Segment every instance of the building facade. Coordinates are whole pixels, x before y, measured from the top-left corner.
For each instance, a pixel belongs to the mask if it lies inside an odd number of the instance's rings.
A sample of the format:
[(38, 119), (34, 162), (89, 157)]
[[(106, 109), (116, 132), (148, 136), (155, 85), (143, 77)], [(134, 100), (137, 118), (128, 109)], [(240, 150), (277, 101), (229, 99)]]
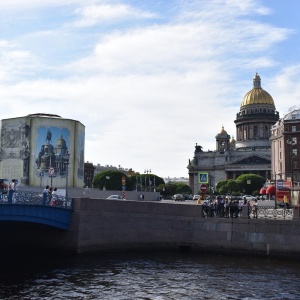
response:
[(220, 133), (216, 135), (216, 150), (212, 151), (203, 151), (201, 146), (196, 144), (193, 158), (189, 160), (188, 168), (189, 176), (189, 184), (195, 194), (201, 190), (204, 191), (214, 187), (218, 181), (226, 179), (235, 179), (240, 175), (249, 173), (260, 175), (267, 179), (271, 178), (271, 146), (270, 142), (271, 128), (279, 119), (279, 113), (276, 111), (274, 101), (270, 94), (262, 89), (260, 76), (256, 73), (253, 79), (253, 87), (244, 97), (241, 103), (240, 110), (237, 114), (235, 119), (236, 129), (236, 140), (228, 135), (223, 126)]
[(272, 179), (277, 180), (281, 179), (290, 183), (290, 187), (294, 188), (298, 188), (300, 185), (300, 166), (299, 161), (298, 154), (300, 150), (300, 109), (294, 109), (287, 114), (272, 126), (270, 139), (271, 143), (272, 155)]
[(43, 114), (33, 114), (22, 117), (1, 120), (0, 159), (0, 178), (17, 179), (19, 186), (40, 186), (51, 185), (58, 188), (65, 188), (67, 181), (69, 187), (83, 187), (84, 183), (84, 155), (85, 127), (78, 121), (68, 119), (64, 119), (57, 115)]

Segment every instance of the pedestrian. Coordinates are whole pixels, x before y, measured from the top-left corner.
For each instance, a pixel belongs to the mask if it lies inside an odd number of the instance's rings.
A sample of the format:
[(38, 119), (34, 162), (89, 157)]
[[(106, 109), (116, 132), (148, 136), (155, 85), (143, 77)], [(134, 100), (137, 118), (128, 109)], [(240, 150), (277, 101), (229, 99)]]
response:
[(49, 192), (49, 185), (47, 185), (44, 190), (43, 193), (42, 204), (45, 205), (46, 205), (47, 201), (47, 199)]
[(253, 218), (257, 218), (258, 205), (257, 200), (258, 199), (255, 199), (253, 205), (252, 206)]
[(51, 193), (51, 197), (50, 206), (54, 206), (58, 205), (57, 189), (56, 186), (53, 190), (52, 195)]
[(11, 184), (10, 182), (9, 192), (8, 199), (8, 203), (13, 203), (13, 195), (16, 190), (16, 180), (14, 179), (13, 178)]

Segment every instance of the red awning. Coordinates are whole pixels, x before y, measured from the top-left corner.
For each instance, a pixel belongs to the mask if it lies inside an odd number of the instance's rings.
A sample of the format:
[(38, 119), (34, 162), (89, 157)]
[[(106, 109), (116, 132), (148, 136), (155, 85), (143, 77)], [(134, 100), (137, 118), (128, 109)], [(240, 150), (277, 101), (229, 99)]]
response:
[(266, 195), (267, 194), (275, 195), (276, 191), (276, 190), (275, 186), (268, 186), (266, 191)]
[(260, 194), (263, 195), (267, 194), (266, 193), (266, 189), (265, 188), (261, 188), (260, 190)]

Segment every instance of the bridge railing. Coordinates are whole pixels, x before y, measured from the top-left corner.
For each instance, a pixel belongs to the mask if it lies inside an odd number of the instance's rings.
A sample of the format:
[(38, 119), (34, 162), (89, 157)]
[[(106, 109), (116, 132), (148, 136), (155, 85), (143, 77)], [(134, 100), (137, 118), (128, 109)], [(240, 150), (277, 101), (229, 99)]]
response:
[(11, 197), (8, 191), (2, 190), (0, 193), (0, 204), (7, 204), (40, 205), (63, 208), (66, 209), (72, 209), (73, 205), (72, 198), (63, 196), (62, 195), (58, 195), (43, 197), (43, 193), (31, 191), (18, 190), (14, 192)]

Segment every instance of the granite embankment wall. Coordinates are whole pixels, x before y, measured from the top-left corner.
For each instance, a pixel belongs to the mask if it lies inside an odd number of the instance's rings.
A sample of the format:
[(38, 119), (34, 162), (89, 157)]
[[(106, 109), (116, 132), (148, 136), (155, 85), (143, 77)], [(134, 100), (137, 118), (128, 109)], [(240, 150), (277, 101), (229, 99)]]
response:
[(188, 247), (192, 250), (235, 253), (244, 253), (257, 255), (300, 258), (300, 222), (298, 217), (290, 220), (246, 219), (202, 218), (202, 205), (191, 205), (180, 203), (147, 202), (80, 198), (76, 198), (74, 204), (74, 213), (70, 230), (59, 237), (67, 249), (82, 253), (105, 251), (122, 251), (132, 249), (148, 249)]

